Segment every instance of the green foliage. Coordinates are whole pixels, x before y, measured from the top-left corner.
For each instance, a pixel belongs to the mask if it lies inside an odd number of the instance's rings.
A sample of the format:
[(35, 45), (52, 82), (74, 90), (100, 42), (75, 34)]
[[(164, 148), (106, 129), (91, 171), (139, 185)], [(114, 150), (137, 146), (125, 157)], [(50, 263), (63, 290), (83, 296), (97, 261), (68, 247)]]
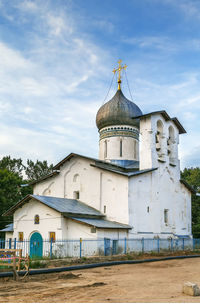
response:
[[(37, 180), (53, 171), (53, 165), (48, 166), (47, 160), (42, 162), (38, 160), (34, 163), (32, 160), (27, 160), (27, 166), (24, 165), (21, 158), (19, 159), (12, 158), (9, 156), (4, 156), (0, 161), (0, 229), (3, 229), (7, 224), (12, 223), (12, 217), (2, 217), (2, 214), (11, 207), (28, 194), (32, 194), (32, 187), (28, 183), (33, 180)], [(0, 238), (5, 234), (0, 234)]]
[(52, 172), (53, 170), (53, 165), (48, 166), (48, 164), (46, 160), (42, 161), (37, 160), (35, 163), (31, 160), (28, 159), (27, 161), (27, 165), (25, 169), (25, 172), (28, 178), (28, 180), (38, 180), (44, 176)]
[(185, 168), (181, 173), (181, 177), (189, 183), (196, 191), (200, 191), (200, 168), (198, 167), (194, 168)]
[[(192, 231), (194, 238), (200, 238), (200, 197), (193, 194), (192, 197)], [(185, 168), (181, 174), (182, 179), (183, 179), (189, 184), (198, 192), (200, 192), (200, 168), (198, 167), (194, 168)]]
[(21, 177), (16, 173), (11, 171), (9, 171), (6, 169), (0, 169), (0, 220), (0, 229), (4, 228), (5, 225), (11, 222), (12, 222), (12, 218), (8, 217), (3, 217), (1, 216), (5, 211), (22, 198), (22, 195), (20, 189), (20, 185), (22, 181)]
[(43, 268), (47, 267), (48, 264), (49, 263), (41, 260), (36, 260), (32, 259), (34, 260), (30, 260), (29, 266), (31, 270), (32, 269)]
[(22, 162), (22, 159), (15, 159), (14, 157), (12, 160), (10, 156), (4, 156), (0, 161), (0, 170), (2, 170), (6, 169), (11, 172), (16, 173), (20, 176), (22, 177), (22, 174), (25, 168), (25, 167)]

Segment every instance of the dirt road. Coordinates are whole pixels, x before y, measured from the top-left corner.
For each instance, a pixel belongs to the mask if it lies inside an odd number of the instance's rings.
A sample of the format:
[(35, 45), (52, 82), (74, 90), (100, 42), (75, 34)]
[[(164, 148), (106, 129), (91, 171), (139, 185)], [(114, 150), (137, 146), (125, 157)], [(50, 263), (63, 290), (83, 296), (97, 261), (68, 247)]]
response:
[(200, 258), (192, 259), (165, 261), (150, 263), (131, 265), (124, 265), (83, 270), (70, 272), (33, 276), (24, 279), (18, 282), (6, 279), (0, 279), (0, 303), (19, 303), (25, 302), (32, 303), (41, 302), (45, 303), (54, 302), (68, 303), (85, 302), (89, 303), (93, 302), (98, 303), (104, 302), (149, 303), (177, 303), (200, 302), (200, 297), (190, 297), (182, 294), (182, 287), (183, 283), (188, 281), (200, 284)]

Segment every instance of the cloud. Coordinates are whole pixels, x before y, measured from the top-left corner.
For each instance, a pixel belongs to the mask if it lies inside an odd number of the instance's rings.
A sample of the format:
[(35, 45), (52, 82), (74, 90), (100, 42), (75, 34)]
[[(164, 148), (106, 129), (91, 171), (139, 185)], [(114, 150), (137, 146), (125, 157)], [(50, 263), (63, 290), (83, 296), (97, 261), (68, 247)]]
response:
[[(42, 5), (38, 11), (37, 2), (23, 1), (18, 7), (19, 15), (24, 14), (20, 26), (24, 28), (24, 22), (28, 22), (27, 14), (31, 14), (29, 22), (37, 23), (35, 30), (24, 34), (26, 38), (26, 48), (16, 48), (11, 41), (0, 41), (0, 93), (1, 125), (2, 133), (0, 138), (1, 146), (1, 156), (10, 154), (15, 157), (30, 158), (34, 159), (39, 158), (56, 162), (60, 154), (64, 156), (71, 151), (88, 153), (88, 149), (92, 152), (97, 154), (98, 142), (98, 134), (95, 124), (95, 116), (98, 106), (98, 97), (102, 101), (101, 92), (103, 87), (93, 80), (100, 77), (96, 71), (99, 67), (101, 71), (101, 61), (107, 57), (106, 52), (96, 45), (79, 31), (74, 30), (75, 19), (69, 28), (68, 23), (74, 16), (68, 17), (68, 11), (63, 12), (58, 9), (54, 10), (50, 5)], [(16, 16), (10, 22), (15, 24)], [(96, 138), (96, 143), (94, 146), (94, 138)], [(94, 98), (94, 89), (96, 93)]]
[(135, 45), (136, 45), (141, 48), (149, 48), (156, 49), (167, 52), (177, 51), (177, 44), (172, 41), (169, 37), (161, 36), (143, 36), (145, 37), (133, 38), (123, 38), (123, 42), (128, 44)]
[(164, 0), (165, 3), (175, 7), (180, 10), (180, 11), (184, 13), (184, 14), (187, 19), (192, 18), (200, 19), (200, 5), (199, 1), (193, 0), (180, 0), (182, 1), (176, 0)]
[[(117, 60), (116, 53), (125, 58), (128, 65), (128, 77), (134, 99), (144, 112), (150, 112), (155, 110), (166, 109), (171, 116), (177, 116), (186, 128), (193, 131), (198, 118), (197, 109), (199, 109), (199, 85), (200, 73), (189, 68), (184, 73), (180, 67), (182, 62), (178, 64), (176, 55), (190, 50), (198, 52), (200, 44), (198, 37), (182, 40), (178, 40), (161, 32), (146, 34), (140, 32), (136, 38), (123, 31), (123, 40), (116, 43), (114, 33), (116, 29), (112, 22), (104, 18), (94, 18), (91, 13), (89, 21), (83, 18), (86, 25), (82, 28), (80, 20), (81, 11), (77, 13), (70, 2), (56, 1), (13, 1), (6, 5), (2, 0), (0, 15), (5, 17), (8, 21), (8, 31), (0, 41), (0, 80), (1, 156), (11, 154), (16, 157), (46, 159), (55, 163), (71, 151), (90, 155), (95, 157), (98, 153), (98, 132), (95, 125), (95, 116), (98, 109), (102, 104), (112, 77), (112, 70)], [(110, 32), (110, 44), (103, 43), (101, 34), (106, 30)], [(99, 34), (94, 37), (85, 29), (91, 24)], [(127, 85), (123, 80), (123, 87), (125, 95), (130, 98)], [(191, 137), (191, 146), (195, 146), (195, 133)], [(115, 92), (112, 86), (107, 102)], [(182, 143), (184, 147), (190, 146), (189, 140)], [(182, 157), (186, 157), (183, 147)]]

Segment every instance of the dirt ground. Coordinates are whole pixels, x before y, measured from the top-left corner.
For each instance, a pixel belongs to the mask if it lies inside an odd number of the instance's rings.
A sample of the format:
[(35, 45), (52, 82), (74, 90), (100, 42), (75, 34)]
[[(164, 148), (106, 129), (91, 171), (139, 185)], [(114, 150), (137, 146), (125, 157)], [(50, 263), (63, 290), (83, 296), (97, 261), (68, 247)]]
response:
[(200, 297), (192, 297), (182, 294), (182, 287), (184, 283), (188, 281), (196, 283), (200, 286), (200, 258), (190, 259), (163, 261), (152, 263), (122, 265), (109, 267), (105, 267), (69, 272), (42, 275), (30, 276), (17, 282), (14, 281), (9, 278), (0, 278), (0, 303), (42, 302), (44, 303), (55, 302), (68, 303), (85, 302), (89, 303), (92, 302), (99, 303), (103, 302), (150, 303), (177, 303), (200, 302)]

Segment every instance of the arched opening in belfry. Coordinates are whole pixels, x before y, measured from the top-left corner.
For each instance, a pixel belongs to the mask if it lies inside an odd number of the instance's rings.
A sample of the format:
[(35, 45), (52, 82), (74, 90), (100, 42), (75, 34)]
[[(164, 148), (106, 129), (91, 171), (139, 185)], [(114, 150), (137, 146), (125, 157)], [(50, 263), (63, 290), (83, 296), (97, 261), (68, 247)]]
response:
[(158, 120), (157, 123), (157, 127), (155, 139), (156, 143), (156, 150), (159, 158), (162, 157), (163, 153), (163, 124), (161, 120)]
[(169, 159), (170, 162), (174, 163), (176, 157), (175, 148), (175, 135), (174, 128), (171, 126), (169, 126), (168, 131), (169, 136), (168, 134), (167, 146)]

